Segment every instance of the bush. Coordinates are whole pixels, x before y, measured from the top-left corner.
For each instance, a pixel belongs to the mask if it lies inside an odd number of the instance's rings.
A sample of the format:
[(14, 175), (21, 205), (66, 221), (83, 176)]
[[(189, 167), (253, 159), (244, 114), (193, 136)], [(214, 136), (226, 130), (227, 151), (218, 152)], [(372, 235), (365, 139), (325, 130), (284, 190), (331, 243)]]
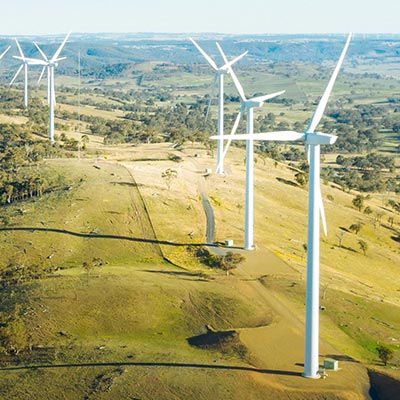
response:
[(213, 254), (209, 251), (207, 247), (203, 246), (196, 251), (196, 255), (200, 260), (204, 264), (212, 268), (219, 268), (225, 271), (228, 275), (230, 270), (234, 269), (241, 263), (245, 260), (244, 256), (238, 253), (234, 253), (230, 251), (225, 255), (221, 256)]

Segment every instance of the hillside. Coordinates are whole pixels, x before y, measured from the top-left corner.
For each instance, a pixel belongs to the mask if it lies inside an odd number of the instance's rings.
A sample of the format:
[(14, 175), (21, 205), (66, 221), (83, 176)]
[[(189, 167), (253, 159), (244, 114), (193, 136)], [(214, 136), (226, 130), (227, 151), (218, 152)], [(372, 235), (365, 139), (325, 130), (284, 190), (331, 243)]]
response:
[[(337, 143), (322, 154), (321, 186), (328, 226), (328, 236), (321, 236), (320, 363), (329, 357), (339, 361), (340, 371), (328, 372), (328, 379), (312, 380), (302, 378), (303, 358), (307, 231), (307, 166), (304, 146), (257, 143), (255, 159), (255, 251), (243, 251), (245, 156), (243, 143), (229, 148), (223, 177), (215, 174), (215, 142), (208, 139), (216, 131), (217, 105), (212, 101), (208, 121), (204, 121), (214, 74), (184, 34), (91, 35), (73, 34), (62, 55), (68, 57), (56, 69), (55, 143), (48, 142), (48, 110), (44, 83), (35, 89), (29, 82), (29, 107), (23, 108), (21, 76), (11, 89), (8, 83), (15, 69), (13, 48), (1, 64), (0, 115), (0, 399), (199, 399), (392, 400), (400, 391), (400, 289), (398, 277), (400, 262), (400, 135), (400, 85), (398, 63), (398, 36), (355, 36), (320, 125), (321, 131), (338, 134)], [(305, 129), (343, 43), (343, 36), (263, 35), (258, 36), (206, 34), (195, 37), (214, 58), (216, 54), (215, 40), (221, 40), (228, 56), (251, 50), (236, 71), (248, 97), (287, 89), (284, 95), (255, 110), (254, 131), (259, 132)], [(241, 100), (229, 76), (225, 77), (225, 127), (227, 133), (237, 116)], [(56, 37), (36, 38), (49, 54), (58, 44)], [(378, 345), (394, 352), (386, 367), (377, 355)], [(29, 37), (20, 41), (29, 56), (36, 54)], [(41, 72), (33, 66), (29, 80)], [(244, 117), (237, 132), (245, 132)], [(78, 51), (82, 62), (78, 80)], [(224, 246), (225, 240), (234, 241), (231, 247)], [(11, 38), (0, 40), (5, 47)]]
[[(173, 150), (168, 144), (103, 146), (92, 136), (88, 152), (101, 148), (102, 156), (95, 159), (48, 160), (45, 165), (65, 175), (70, 183), (65, 190), (3, 208), (10, 222), (0, 230), (3, 246), (2, 264), (47, 265), (47, 270), (39, 278), (3, 288), (4, 295), (13, 293), (11, 304), (3, 298), (2, 308), (23, 304), (25, 325), (32, 350), (22, 352), (18, 363), (5, 356), (2, 361), (0, 394), (4, 398), (57, 398), (223, 399), (365, 399), (370, 386), (366, 366), (378, 368), (374, 347), (378, 341), (396, 346), (400, 329), (398, 287), (395, 278), (400, 256), (393, 233), (399, 230), (398, 219), (391, 229), (384, 223), (374, 228), (372, 221), (351, 206), (352, 193), (345, 193), (335, 187), (323, 185), (324, 198), (331, 195), (326, 203), (329, 234), (322, 242), (322, 282), (325, 309), (321, 314), (321, 357), (332, 356), (340, 360), (341, 371), (330, 373), (328, 379), (316, 381), (301, 378), (303, 354), (304, 282), (305, 269), (302, 245), (306, 236), (306, 190), (293, 184), (293, 172), (282, 164), (259, 160), (256, 165), (256, 251), (244, 252), (245, 262), (229, 275), (200, 264), (192, 250), (205, 242), (206, 221), (200, 197), (203, 192), (208, 195), (216, 217), (216, 241), (232, 238), (239, 247), (242, 240), (243, 212), (240, 207), (244, 174), (243, 151), (235, 148), (229, 158), (227, 176), (203, 176), (204, 168), (212, 168), (215, 162), (201, 145), (185, 146), (183, 151)], [(204, 334), (207, 325), (217, 332), (235, 330), (239, 335), (236, 339), (203, 349), (189, 345), (187, 339)], [(364, 256), (357, 244), (358, 236), (347, 232), (341, 249), (337, 244), (336, 232), (342, 226), (346, 227), (355, 219), (361, 219), (366, 225), (358, 235), (369, 243), (368, 255)], [(169, 188), (160, 174), (168, 168), (174, 168), (178, 175)], [(372, 207), (382, 208), (381, 198), (372, 196), (369, 201)], [(172, 152), (184, 160), (176, 164), (169, 159)], [(392, 377), (399, 379), (398, 370), (389, 370)]]

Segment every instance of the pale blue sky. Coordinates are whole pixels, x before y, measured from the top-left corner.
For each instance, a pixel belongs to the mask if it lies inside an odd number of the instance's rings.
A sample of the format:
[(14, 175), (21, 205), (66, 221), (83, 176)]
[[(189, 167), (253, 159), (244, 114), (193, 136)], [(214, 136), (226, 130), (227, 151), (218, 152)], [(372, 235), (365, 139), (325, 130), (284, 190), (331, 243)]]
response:
[(61, 33), (71, 30), (75, 32), (180, 32), (264, 33), (339, 33), (352, 31), (357, 33), (400, 33), (400, 0), (213, 0), (201, 0), (197, 1), (187, 0), (2, 0), (0, 16), (0, 35), (50, 34)]

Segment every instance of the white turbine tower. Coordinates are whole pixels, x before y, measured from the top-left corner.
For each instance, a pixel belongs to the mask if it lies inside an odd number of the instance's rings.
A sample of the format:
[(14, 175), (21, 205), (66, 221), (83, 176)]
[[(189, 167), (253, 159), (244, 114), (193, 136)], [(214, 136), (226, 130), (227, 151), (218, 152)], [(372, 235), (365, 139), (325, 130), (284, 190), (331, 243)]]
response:
[[(247, 114), (247, 119), (246, 132), (247, 136), (246, 145), (246, 181), (245, 204), (245, 216), (244, 239), (244, 248), (250, 250), (254, 248), (254, 169), (254, 143), (252, 137), (253, 133), (254, 119), (253, 107), (261, 107), (266, 101), (284, 93), (286, 91), (282, 91), (249, 99), (246, 98), (243, 88), (241, 85), (232, 68), (230, 66), (229, 71), (239, 94), (241, 99), (241, 107), (236, 119), (230, 135), (224, 136), (228, 141), (223, 153), (221, 162), (223, 162), (225, 156), (238, 127), (241, 117), (246, 110)], [(219, 45), (218, 47), (225, 62), (226, 62), (226, 57)]]
[(28, 105), (28, 65), (31, 65), (38, 64), (38, 62), (34, 62), (32, 61), (30, 62), (26, 59), (24, 54), (17, 39), (15, 39), (20, 55), (21, 56), (14, 56), (12, 57), (22, 61), (22, 63), (15, 74), (10, 83), (10, 87), (12, 85), (18, 76), (22, 69), (24, 69), (24, 103), (25, 109)]
[(27, 58), (28, 61), (38, 65), (44, 65), (39, 79), (40, 82), (44, 72), (47, 68), (48, 87), (47, 88), (49, 108), (49, 131), (48, 135), (51, 142), (54, 142), (54, 110), (55, 100), (54, 77), (54, 68), (58, 66), (58, 62), (65, 59), (67, 57), (59, 57), (62, 50), (69, 37), (71, 32), (69, 32), (57, 50), (54, 54), (52, 58), (48, 59), (48, 58), (39, 46), (34, 41), (34, 45), (36, 46), (43, 58), (43, 60), (33, 59)]
[[(351, 40), (350, 34), (343, 49), (337, 64), (323, 95), (304, 133), (289, 131), (254, 134), (252, 139), (256, 140), (279, 141), (292, 141), (301, 140), (305, 141), (309, 158), (309, 187), (308, 210), (308, 230), (306, 308), (305, 349), (304, 371), (303, 376), (310, 378), (318, 378), (319, 363), (318, 359), (319, 353), (319, 267), (320, 245), (319, 213), (321, 213), (324, 231), (327, 232), (320, 185), (320, 145), (334, 144), (338, 136), (318, 132), (314, 132), (322, 117), (334, 84)], [(248, 140), (248, 135), (236, 135), (237, 140)], [(228, 134), (224, 139), (230, 138)], [(213, 140), (218, 138), (214, 135)]]
[[(212, 100), (217, 79), (218, 79), (218, 135), (222, 136), (224, 132), (224, 75), (229, 73), (229, 67), (235, 63), (245, 56), (248, 52), (247, 51), (243, 53), (229, 62), (225, 59), (225, 63), (222, 67), (218, 67), (214, 61), (192, 38), (189, 38), (191, 41), (204, 57), (212, 68), (215, 70), (215, 78), (212, 87), (209, 103), (207, 108), (206, 119), (207, 120)], [(223, 152), (223, 143), (222, 139), (218, 141), (217, 150), (217, 168), (216, 173), (221, 174), (224, 172), (222, 156)], [(218, 42), (217, 44), (218, 48), (219, 46)]]

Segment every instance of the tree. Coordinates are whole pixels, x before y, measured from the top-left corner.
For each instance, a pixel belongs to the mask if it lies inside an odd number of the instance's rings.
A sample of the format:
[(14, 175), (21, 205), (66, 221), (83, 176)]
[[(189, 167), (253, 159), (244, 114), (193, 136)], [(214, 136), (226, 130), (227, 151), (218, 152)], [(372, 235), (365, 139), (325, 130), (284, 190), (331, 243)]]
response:
[(230, 251), (227, 254), (221, 258), (220, 264), (220, 268), (226, 272), (226, 275), (229, 275), (229, 271), (233, 269), (237, 268), (237, 266), (245, 260), (244, 256), (238, 253), (234, 253)]
[(302, 186), (305, 186), (308, 182), (308, 174), (306, 174), (306, 173), (302, 171), (295, 174), (295, 179), (298, 184)]
[(342, 246), (343, 241), (344, 237), (344, 236), (346, 232), (342, 231), (337, 234), (336, 235), (337, 239), (338, 237), (338, 247), (341, 248)]
[(394, 352), (392, 349), (384, 345), (379, 345), (376, 349), (378, 353), (379, 358), (383, 363), (386, 366), (389, 361), (393, 358)]
[(366, 256), (366, 253), (368, 249), (368, 245), (365, 241), (361, 240), (359, 240), (358, 243), (360, 247), (360, 248), (363, 252), (364, 256)]
[(364, 196), (360, 195), (358, 195), (352, 200), (352, 204), (361, 212), (361, 211), (364, 206), (364, 200), (365, 200)]
[(373, 209), (372, 211), (371, 207), (368, 206), (364, 209), (363, 213), (367, 215), (371, 215), (373, 213)]
[(161, 176), (165, 181), (169, 191), (170, 189), (170, 187), (173, 180), (176, 179), (178, 174), (177, 171), (170, 168), (167, 168), (161, 175)]
[(349, 230), (350, 230), (356, 234), (357, 235), (360, 231), (362, 227), (362, 223), (360, 222), (356, 222), (358, 223), (355, 223), (351, 225), (350, 224)]

